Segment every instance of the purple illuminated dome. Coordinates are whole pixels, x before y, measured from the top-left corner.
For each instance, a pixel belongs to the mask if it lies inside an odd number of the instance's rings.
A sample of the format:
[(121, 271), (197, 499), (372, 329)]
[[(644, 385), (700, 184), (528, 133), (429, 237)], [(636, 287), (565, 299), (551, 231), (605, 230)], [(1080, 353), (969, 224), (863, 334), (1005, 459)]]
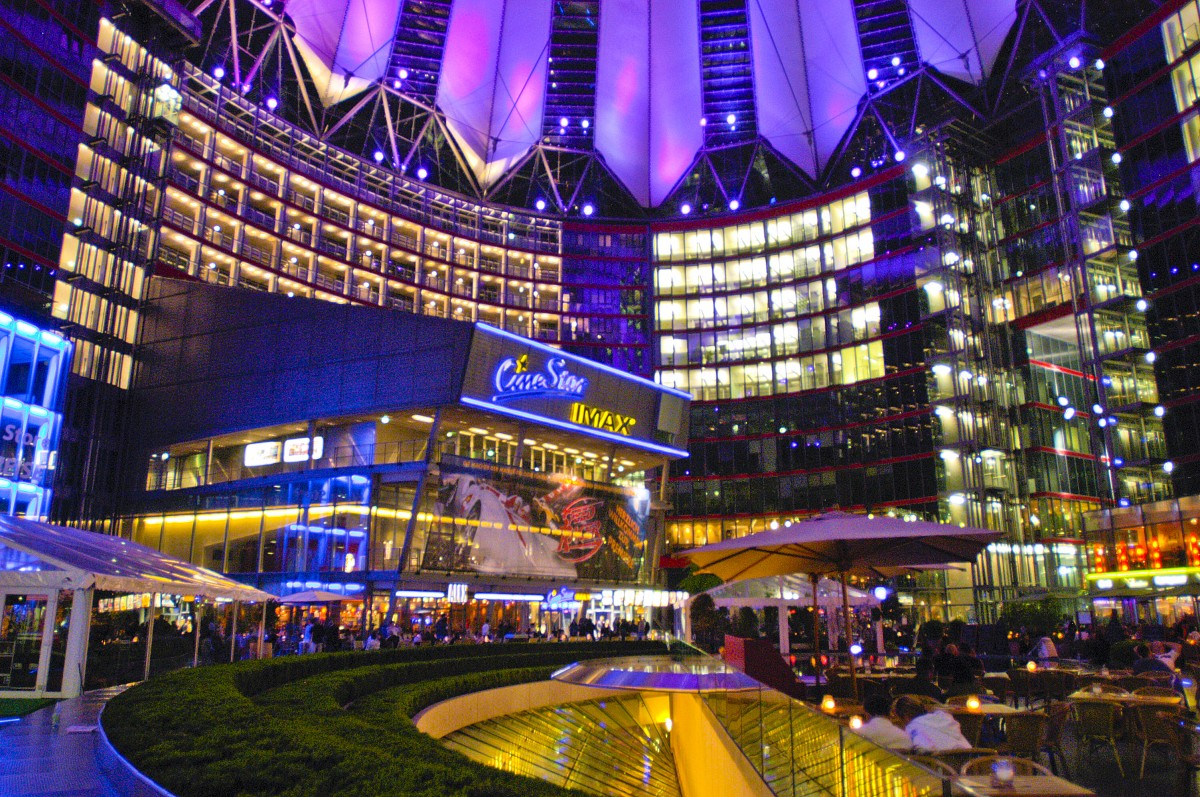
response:
[[(798, 194), (820, 184), (845, 180), (850, 169), (837, 163), (868, 116), (862, 104), (910, 80), (930, 80), (952, 97), (985, 84), (1017, 19), (1016, 0), (906, 0), (905, 24), (897, 26), (881, 55), (878, 42), (862, 42), (852, 1), (756, 0), (745, 5), (733, 27), (696, 0), (603, 0), (573, 4), (463, 0), (435, 4), (440, 12), (401, 0), (229, 0), (262, 23), (232, 25), (207, 2), (192, 1), (207, 25), (217, 28), (207, 57), (258, 51), (248, 40), (231, 49), (230, 40), (273, 28), (300, 57), (306, 75), (254, 75), (254, 70), (292, 70), (290, 57), (245, 59), (234, 74), (304, 83), (309, 102), (296, 121), (344, 136), (355, 127), (329, 121), (345, 114), (359, 117), (365, 140), (378, 140), (381, 129), (393, 137), (400, 164), (416, 161), (409, 153), (428, 153), (431, 141), (443, 148), (434, 174), (441, 184), (496, 199), (497, 189), (573, 178), (554, 173), (565, 152), (589, 159), (587, 193), (623, 194), (632, 207), (678, 209), (682, 184), (704, 170), (708, 151), (742, 146), (746, 166), (730, 166), (721, 192), (693, 197), (695, 208), (729, 208), (728, 198), (740, 194), (740, 205), (764, 204), (777, 190), (754, 196), (742, 187), (750, 162)], [(714, 39), (748, 56), (733, 67), (704, 67), (700, 43)], [(868, 154), (871, 159), (895, 160), (911, 131), (889, 131), (890, 145)], [(585, 41), (583, 49), (562, 46), (568, 33)], [(512, 204), (531, 206), (537, 194), (527, 193)], [(582, 192), (559, 186), (559, 196), (577, 196)], [(399, 130), (400, 119), (419, 119)]]

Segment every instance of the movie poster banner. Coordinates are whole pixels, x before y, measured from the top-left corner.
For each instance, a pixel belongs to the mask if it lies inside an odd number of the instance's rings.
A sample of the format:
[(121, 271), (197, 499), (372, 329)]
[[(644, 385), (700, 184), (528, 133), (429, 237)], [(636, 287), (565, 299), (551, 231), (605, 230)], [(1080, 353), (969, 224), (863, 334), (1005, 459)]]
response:
[(422, 565), (429, 569), (465, 570), (483, 574), (546, 578), (556, 580), (577, 578), (608, 582), (636, 581), (643, 565), (650, 496), (625, 488), (588, 482), (566, 474), (543, 474), (475, 463), (469, 466), (442, 464)]

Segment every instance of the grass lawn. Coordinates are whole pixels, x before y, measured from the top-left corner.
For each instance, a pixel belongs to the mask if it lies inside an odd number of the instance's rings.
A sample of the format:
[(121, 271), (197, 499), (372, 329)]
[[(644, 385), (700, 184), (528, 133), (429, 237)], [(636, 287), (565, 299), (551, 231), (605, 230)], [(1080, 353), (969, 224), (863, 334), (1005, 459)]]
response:
[(0, 718), (17, 717), (23, 716), (45, 707), (56, 704), (57, 700), (52, 698), (0, 698)]

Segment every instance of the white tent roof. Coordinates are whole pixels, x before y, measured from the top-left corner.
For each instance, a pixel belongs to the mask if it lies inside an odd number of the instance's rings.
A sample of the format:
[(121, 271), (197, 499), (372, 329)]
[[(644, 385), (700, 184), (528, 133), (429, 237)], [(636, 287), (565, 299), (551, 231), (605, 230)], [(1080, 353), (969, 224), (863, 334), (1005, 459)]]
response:
[[(795, 605), (812, 606), (812, 581), (807, 575), (793, 574), (729, 582), (705, 590), (719, 606), (735, 602), (739, 605), (752, 603), (756, 600), (769, 601), (787, 601)], [(818, 585), (818, 601), (820, 605), (841, 606), (841, 584), (834, 579), (821, 578)], [(847, 591), (850, 604), (854, 606), (877, 606), (880, 602), (870, 593), (849, 586)]]
[(0, 515), (0, 588), (15, 587), (26, 589), (96, 589), (129, 592), (147, 592), (255, 602), (272, 599), (271, 595), (216, 573), (122, 538)]

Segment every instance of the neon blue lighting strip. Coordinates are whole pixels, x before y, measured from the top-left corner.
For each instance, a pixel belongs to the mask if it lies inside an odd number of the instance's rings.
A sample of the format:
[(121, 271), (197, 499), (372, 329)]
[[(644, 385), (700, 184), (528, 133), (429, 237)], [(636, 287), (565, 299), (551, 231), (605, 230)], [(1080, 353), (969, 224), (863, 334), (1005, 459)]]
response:
[(610, 366), (576, 355), (572, 354), (493, 326), (485, 322), (476, 322), (476, 327), (487, 333), (507, 338), (523, 345), (529, 346), (551, 355), (568, 359), (585, 366), (610, 373), (623, 379), (633, 381), (652, 388), (657, 391), (670, 394), (691, 401), (693, 396), (689, 393), (665, 386), (648, 379), (624, 372)]
[(644, 441), (542, 416), (464, 396), (460, 400), (464, 404), (492, 412), (568, 431), (667, 456), (685, 458), (689, 456), (687, 451)]

